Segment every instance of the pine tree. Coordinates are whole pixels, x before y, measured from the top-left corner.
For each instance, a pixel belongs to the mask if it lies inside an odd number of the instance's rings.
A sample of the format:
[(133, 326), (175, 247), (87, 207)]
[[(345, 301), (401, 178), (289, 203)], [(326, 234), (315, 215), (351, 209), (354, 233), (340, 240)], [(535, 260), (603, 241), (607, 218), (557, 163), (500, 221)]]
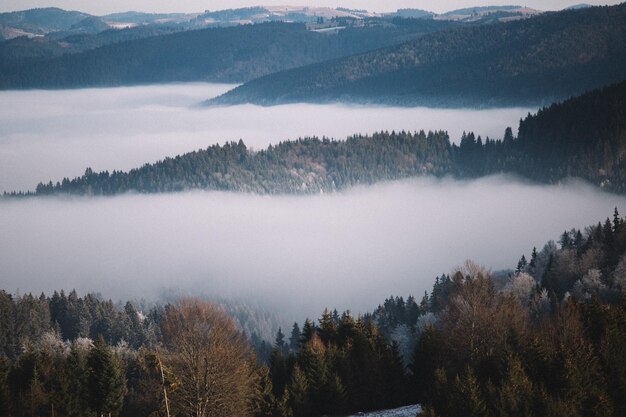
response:
[(275, 345), (270, 355), (270, 366), (269, 375), (270, 375), (275, 397), (280, 397), (289, 380), (289, 371), (286, 359), (281, 350)]
[(336, 334), (336, 326), (331, 314), (327, 308), (326, 308), (322, 314), (321, 318), (319, 320), (319, 334), (321, 339), (324, 344), (327, 344), (335, 340)]
[(254, 394), (252, 401), (252, 411), (256, 417), (275, 417), (277, 413), (277, 402), (273, 392), (272, 382), (269, 374), (269, 370), (266, 366), (257, 367), (257, 381)]
[(8, 360), (4, 355), (0, 354), (0, 417), (7, 417), (11, 416), (10, 402), (11, 396), (9, 387), (8, 380), (10, 369), (10, 364)]
[(527, 265), (527, 261), (524, 254), (521, 258), (518, 262), (516, 270), (516, 274), (517, 272), (518, 274), (525, 271)]
[(87, 358), (88, 352), (74, 342), (71, 346), (69, 354), (65, 361), (65, 372), (69, 381), (67, 394), (64, 401), (64, 405), (68, 417), (79, 417), (83, 415), (84, 411), (87, 407), (87, 400), (88, 395), (87, 388), (88, 375), (87, 366)]
[(107, 416), (117, 415), (121, 409), (126, 391), (126, 380), (120, 363), (114, 356), (110, 349), (106, 346), (102, 337), (99, 337), (94, 344), (87, 357), (87, 391), (90, 408), (100, 416)]
[(287, 387), (289, 408), (293, 411), (294, 416), (299, 416), (306, 417), (311, 415), (309, 395), (309, 383), (304, 373), (297, 364), (295, 365), (291, 375), (291, 379)]
[(301, 332), (299, 326), (297, 322), (294, 322), (294, 323), (289, 341), (289, 348), (290, 348), (292, 352), (297, 353), (298, 350), (300, 345), (301, 336)]
[(300, 341), (300, 348), (310, 341), (313, 337), (313, 336), (316, 332), (316, 329), (314, 324), (311, 320), (307, 318), (304, 324), (302, 329), (302, 333)]

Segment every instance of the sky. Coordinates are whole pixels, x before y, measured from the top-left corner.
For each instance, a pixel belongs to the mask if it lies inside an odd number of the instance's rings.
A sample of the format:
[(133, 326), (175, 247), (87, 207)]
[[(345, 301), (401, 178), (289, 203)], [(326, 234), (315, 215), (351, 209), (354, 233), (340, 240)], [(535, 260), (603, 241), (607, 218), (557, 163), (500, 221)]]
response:
[[(517, 2), (512, 0), (452, 0), (448, 1), (434, 0), (388, 0), (384, 1), (376, 0), (260, 0), (179, 0), (175, 1), (167, 0), (111, 0), (107, 1), (95, 0), (0, 0), (0, 11), (11, 11), (52, 6), (70, 10), (77, 10), (98, 15), (131, 10), (147, 12), (197, 12), (207, 10), (216, 10), (261, 5), (297, 5), (357, 8), (380, 12), (389, 11), (394, 11), (399, 8), (418, 8), (433, 11), (439, 13), (465, 7), (510, 4), (518, 4), (542, 10), (558, 10), (584, 1), (573, 0), (525, 0)], [(585, 3), (595, 5), (618, 4), (621, 1), (586, 0)]]

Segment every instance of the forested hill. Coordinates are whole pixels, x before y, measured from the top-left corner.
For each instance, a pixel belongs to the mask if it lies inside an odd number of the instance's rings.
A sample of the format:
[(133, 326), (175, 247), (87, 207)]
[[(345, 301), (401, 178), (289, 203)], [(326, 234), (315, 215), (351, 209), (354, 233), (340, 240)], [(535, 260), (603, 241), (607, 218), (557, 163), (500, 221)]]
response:
[[(564, 232), (557, 245), (553, 240), (519, 261), (516, 270), (504, 278), (471, 261), (436, 279), (431, 291), (419, 300), (412, 296), (387, 298), (372, 314), (358, 315), (325, 309), (317, 320), (306, 319), (302, 325), (295, 322), (289, 331), (277, 330), (273, 346), (252, 336), (268, 325), (267, 315), (239, 303), (225, 309), (239, 326), (216, 305), (197, 299), (174, 300), (166, 305), (127, 302), (115, 304), (92, 293), (80, 298), (75, 291), (36, 296), (29, 293), (15, 296), (0, 288), (0, 416), (96, 416), (105, 413), (121, 417), (138, 417), (159, 415), (190, 416), (204, 400), (211, 415), (227, 417), (290, 417), (335, 416), (418, 403), (423, 407), (418, 417), (451, 416), (488, 416), (623, 417), (626, 413), (626, 222), (616, 209), (612, 218), (583, 229)], [(231, 402), (247, 405), (232, 412)], [(210, 328), (211, 332), (197, 332), (198, 328)], [(249, 350), (254, 346), (257, 362)]]
[(127, 192), (153, 193), (200, 189), (252, 192), (262, 194), (306, 194), (338, 191), (352, 186), (425, 175), (453, 175), (460, 178), (473, 178), (499, 173), (514, 173), (542, 183), (555, 183), (569, 177), (579, 177), (613, 192), (626, 193), (626, 81), (545, 108), (521, 121), (517, 139), (509, 128), (502, 139), (480, 138), (471, 133), (462, 135), (459, 145), (451, 144), (446, 132), (382, 132), (371, 135), (355, 135), (344, 141), (314, 138), (287, 141), (257, 152), (248, 150), (243, 141), (213, 146), (135, 169), (126, 173), (117, 171), (96, 173), (88, 168), (82, 177), (37, 185), (35, 195), (62, 193), (86, 195), (109, 195)]
[(355, 136), (343, 141), (313, 138), (285, 142), (258, 152), (249, 151), (243, 142), (212, 146), (206, 149), (167, 159), (128, 172), (96, 173), (88, 169), (82, 177), (47, 185), (39, 184), (35, 194), (67, 193), (71, 194), (108, 195), (131, 191), (145, 193), (180, 191), (194, 188), (250, 192), (262, 194), (297, 193), (305, 194), (335, 191), (359, 184), (369, 184), (383, 180), (390, 180), (420, 175), (442, 175), (451, 171), (450, 144), (447, 134), (443, 132), (402, 133), (382, 133), (371, 136)]
[[(138, 84), (143, 83), (179, 81), (242, 82), (274, 72), (363, 52), (403, 42), (430, 32), (458, 25), (453, 22), (443, 22), (420, 19), (395, 19), (364, 27), (346, 28), (333, 36), (308, 30), (305, 25), (278, 22), (188, 31), (149, 37), (136, 33), (142, 39), (114, 39), (108, 44), (95, 49), (60, 56), (60, 46), (43, 42), (20, 40), (0, 44), (0, 56), (9, 59), (11, 65), (0, 65), (0, 88), (55, 88)], [(77, 46), (69, 42), (70, 47), (77, 49), (108, 43), (100, 34), (81, 40)], [(119, 31), (108, 31), (109, 38)], [(133, 36), (137, 30), (126, 30)], [(20, 57), (25, 55), (28, 60), (20, 61)]]
[(249, 102), (266, 105), (294, 102), (317, 102), (350, 101), (408, 105), (422, 104), (446, 106), (486, 106), (532, 104), (545, 104), (622, 80), (626, 73), (626, 4), (609, 7), (597, 7), (543, 14), (533, 18), (512, 22), (450, 29), (430, 34), (404, 44), (345, 58), (269, 75), (243, 85), (209, 102), (215, 104), (232, 104)]
[(514, 138), (511, 131), (502, 141), (489, 141), (484, 143), (472, 134), (464, 135), (456, 152), (457, 175), (463, 177), (476, 177), (497, 172), (513, 172), (533, 180), (546, 183), (554, 183), (568, 177), (579, 177), (613, 192), (626, 192), (626, 162), (624, 158), (626, 151), (626, 82), (592, 91), (581, 96), (551, 105), (520, 121), (518, 137)]
[(520, 172), (530, 178), (555, 181), (566, 176), (577, 176), (610, 189), (622, 192), (626, 191), (626, 81), (617, 85), (600, 89), (541, 110), (535, 115), (530, 115), (520, 123), (516, 151), (525, 156), (524, 168), (520, 167)]

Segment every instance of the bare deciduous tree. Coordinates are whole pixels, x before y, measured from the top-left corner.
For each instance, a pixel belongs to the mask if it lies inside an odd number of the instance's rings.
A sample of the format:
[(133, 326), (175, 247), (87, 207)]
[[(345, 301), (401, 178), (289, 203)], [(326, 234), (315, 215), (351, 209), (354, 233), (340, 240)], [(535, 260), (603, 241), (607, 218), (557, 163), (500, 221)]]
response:
[(196, 299), (184, 299), (176, 305), (168, 307), (162, 327), (165, 342), (169, 351), (166, 359), (167, 365), (178, 379), (178, 383), (171, 395), (171, 406), (183, 414), (195, 417), (244, 417), (250, 415), (250, 400), (253, 394), (254, 382), (254, 357), (248, 342), (230, 317), (221, 309), (213, 304)]

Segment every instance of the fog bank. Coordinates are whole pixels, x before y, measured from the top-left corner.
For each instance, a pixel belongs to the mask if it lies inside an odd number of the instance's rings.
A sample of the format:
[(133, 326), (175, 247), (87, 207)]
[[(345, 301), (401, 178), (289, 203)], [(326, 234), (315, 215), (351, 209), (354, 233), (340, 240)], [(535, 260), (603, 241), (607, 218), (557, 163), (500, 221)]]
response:
[(44, 91), (0, 91), (0, 182), (0, 191), (33, 190), (37, 183), (82, 175), (87, 166), (97, 170), (128, 170), (163, 158), (207, 147), (213, 144), (242, 139), (247, 145), (257, 149), (285, 140), (314, 135), (345, 139), (348, 135), (385, 130), (448, 130), (452, 141), (457, 141), (463, 131), (473, 131), (484, 136), (501, 137), (507, 125), (517, 129), (519, 119), (535, 109), (516, 108), (483, 110), (375, 107), (342, 105), (323, 105), (301, 104), (266, 107), (249, 105), (209, 108), (197, 106), (199, 102), (223, 93), (234, 86), (200, 83), (132, 87)]
[(176, 288), (188, 292), (252, 298), (301, 320), (306, 315), (317, 317), (324, 307), (369, 311), (391, 294), (420, 296), (432, 287), (435, 276), (449, 271), (467, 258), (496, 269), (514, 267), (522, 253), (528, 257), (533, 246), (540, 247), (570, 227), (583, 227), (609, 216), (616, 205), (626, 211), (626, 198), (604, 193), (580, 182), (556, 186), (530, 185), (509, 177), (497, 176), (470, 182), (424, 178), (355, 189), (334, 195), (298, 197), (272, 197), (230, 193), (204, 192), (152, 195), (126, 195), (109, 198), (40, 198), (0, 201), (0, 287), (10, 291), (47, 291), (75, 288), (81, 292), (100, 291), (108, 298), (156, 297), (163, 289)]

